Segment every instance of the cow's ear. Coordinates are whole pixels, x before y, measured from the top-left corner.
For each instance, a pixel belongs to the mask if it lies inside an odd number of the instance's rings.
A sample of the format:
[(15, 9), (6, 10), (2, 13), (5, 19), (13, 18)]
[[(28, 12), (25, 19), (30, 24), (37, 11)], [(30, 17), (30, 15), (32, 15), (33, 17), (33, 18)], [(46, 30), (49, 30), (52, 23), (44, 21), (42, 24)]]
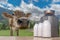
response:
[(28, 13), (24, 16), (26, 17), (30, 17), (31, 15), (31, 13)]
[(8, 18), (13, 18), (13, 16), (5, 12), (2, 14), (3, 17)]

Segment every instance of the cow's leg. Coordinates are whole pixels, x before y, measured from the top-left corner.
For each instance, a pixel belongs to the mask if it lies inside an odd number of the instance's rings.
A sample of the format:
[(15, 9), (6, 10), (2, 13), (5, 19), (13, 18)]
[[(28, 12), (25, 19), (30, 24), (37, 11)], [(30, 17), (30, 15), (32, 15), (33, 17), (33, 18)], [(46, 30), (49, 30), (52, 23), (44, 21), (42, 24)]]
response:
[(10, 31), (10, 35), (13, 36), (13, 30), (11, 26)]
[(19, 29), (16, 30), (17, 36), (19, 36)]

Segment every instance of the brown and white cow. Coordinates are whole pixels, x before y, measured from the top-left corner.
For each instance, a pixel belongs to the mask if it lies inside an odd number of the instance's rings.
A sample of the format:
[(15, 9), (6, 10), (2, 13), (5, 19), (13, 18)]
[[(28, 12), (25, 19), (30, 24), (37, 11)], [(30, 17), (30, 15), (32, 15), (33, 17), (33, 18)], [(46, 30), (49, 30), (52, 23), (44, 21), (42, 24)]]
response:
[(10, 35), (13, 36), (13, 31), (15, 30), (17, 34), (18, 37), (19, 33), (19, 29), (23, 29), (24, 27), (24, 29), (28, 28), (28, 27), (29, 20), (28, 19), (31, 14), (31, 13), (24, 14), (24, 12), (18, 10), (14, 11), (14, 13), (12, 15), (5, 12), (3, 13), (3, 17), (7, 18), (9, 21), (10, 31)]

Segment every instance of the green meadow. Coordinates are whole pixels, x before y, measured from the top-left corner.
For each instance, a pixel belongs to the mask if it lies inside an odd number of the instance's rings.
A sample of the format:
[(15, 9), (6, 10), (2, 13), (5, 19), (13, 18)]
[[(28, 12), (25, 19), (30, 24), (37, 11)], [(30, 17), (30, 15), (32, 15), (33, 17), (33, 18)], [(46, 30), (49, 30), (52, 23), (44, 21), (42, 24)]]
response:
[[(19, 30), (19, 36), (33, 36), (33, 32), (27, 29), (21, 29), (23, 30)], [(10, 36), (10, 30), (0, 30), (0, 36)], [(16, 32), (14, 32), (14, 36), (16, 36)]]
[[(23, 30), (19, 30), (19, 36), (33, 36), (33, 30), (27, 29), (21, 29)], [(0, 36), (10, 36), (10, 30), (0, 30)], [(14, 36), (16, 36), (16, 32), (14, 32)], [(60, 32), (59, 30), (59, 34), (60, 36)]]

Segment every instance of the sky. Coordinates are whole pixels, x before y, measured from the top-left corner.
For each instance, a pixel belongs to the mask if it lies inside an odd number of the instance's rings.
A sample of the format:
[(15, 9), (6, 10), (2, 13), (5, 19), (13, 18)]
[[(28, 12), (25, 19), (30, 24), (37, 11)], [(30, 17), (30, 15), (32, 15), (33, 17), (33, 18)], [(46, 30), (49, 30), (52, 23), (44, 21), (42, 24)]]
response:
[[(50, 7), (50, 4), (54, 4), (52, 3), (56, 4), (60, 4), (60, 1), (58, 0), (23, 0), (24, 2), (28, 4), (32, 3), (34, 5), (41, 8), (46, 8), (46, 6)], [(21, 4), (21, 2), (22, 0), (8, 0), (8, 4), (9, 3), (15, 6), (20, 6)]]
[[(36, 6), (41, 8), (45, 8), (46, 6), (50, 7), (49, 3), (50, 5), (52, 2), (52, 0), (24, 0), (24, 2), (28, 4), (32, 3)], [(13, 4), (15, 6), (20, 6), (22, 0), (8, 0), (8, 3)]]
[(40, 15), (38, 14), (42, 12), (41, 11), (50, 9), (55, 10), (57, 11), (55, 12), (59, 12), (55, 15), (59, 15), (60, 13), (60, 0), (0, 0), (0, 7), (10, 10), (14, 10), (13, 11), (17, 10), (21, 10), (21, 11), (34, 13), (38, 15)]
[[(54, 4), (59, 5), (60, 4), (60, 0), (0, 0), (2, 2), (6, 2), (14, 6), (14, 7), (19, 6), (20, 6), (22, 1), (23, 1), (27, 4), (30, 4), (31, 3), (35, 6), (41, 8), (47, 8), (45, 7), (51, 8), (51, 4)], [(6, 5), (5, 4), (5, 6), (6, 6)]]
[(28, 13), (28, 12), (32, 13), (32, 17), (31, 18), (32, 20), (36, 20), (38, 18), (39, 21), (40, 19), (40, 17), (43, 16), (43, 12), (46, 10), (55, 10), (55, 15), (60, 15), (60, 0), (0, 0), (0, 7), (2, 7), (2, 8), (14, 11), (17, 10), (23, 11), (24, 13)]

